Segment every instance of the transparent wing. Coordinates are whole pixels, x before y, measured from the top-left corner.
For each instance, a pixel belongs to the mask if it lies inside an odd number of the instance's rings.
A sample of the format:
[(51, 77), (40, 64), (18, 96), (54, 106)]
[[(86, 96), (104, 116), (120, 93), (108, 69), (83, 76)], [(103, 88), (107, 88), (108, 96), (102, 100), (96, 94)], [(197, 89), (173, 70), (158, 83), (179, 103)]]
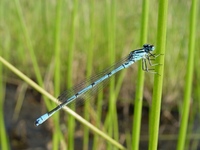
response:
[[(87, 79), (73, 87), (61, 93), (59, 97), (58, 95), (58, 100), (62, 102), (69, 101), (67, 100), (78, 92), (82, 90), (96, 81), (103, 76), (109, 73), (120, 66), (127, 61), (128, 57), (129, 56), (127, 56), (116, 63), (110, 67), (104, 70), (98, 74)], [(79, 106), (84, 104), (86, 99), (88, 99), (98, 91), (100, 90), (108, 84), (108, 78), (106, 79), (97, 85), (93, 87), (93, 88), (89, 90), (85, 93), (81, 95), (77, 98), (68, 104), (70, 107), (70, 105), (74, 105)]]

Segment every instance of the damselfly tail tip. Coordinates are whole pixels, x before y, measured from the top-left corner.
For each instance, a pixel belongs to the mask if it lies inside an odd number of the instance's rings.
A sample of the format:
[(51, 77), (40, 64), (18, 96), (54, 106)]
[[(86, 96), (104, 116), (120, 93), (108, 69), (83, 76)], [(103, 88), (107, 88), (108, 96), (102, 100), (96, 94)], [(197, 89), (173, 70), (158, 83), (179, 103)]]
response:
[(36, 125), (34, 126), (38, 126), (48, 119), (49, 117), (48, 113), (47, 113), (43, 115), (36, 120), (34, 124)]
[(34, 123), (34, 124), (36, 127), (40, 125), (38, 118)]

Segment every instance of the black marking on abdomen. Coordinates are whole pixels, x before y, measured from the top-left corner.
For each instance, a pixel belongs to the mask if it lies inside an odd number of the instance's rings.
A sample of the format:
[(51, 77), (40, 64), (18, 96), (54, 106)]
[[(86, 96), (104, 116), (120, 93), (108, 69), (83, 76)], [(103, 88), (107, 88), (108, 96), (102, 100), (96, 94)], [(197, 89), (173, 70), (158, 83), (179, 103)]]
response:
[(112, 72), (110, 72), (106, 75), (108, 75), (109, 78), (112, 74)]
[[(122, 64), (123, 68), (126, 68), (124, 64)], [(126, 62), (125, 64), (127, 64)]]
[(78, 96), (79, 95), (81, 94), (77, 93), (75, 95), (76, 99)]
[(90, 85), (93, 87), (97, 84), (94, 82)]

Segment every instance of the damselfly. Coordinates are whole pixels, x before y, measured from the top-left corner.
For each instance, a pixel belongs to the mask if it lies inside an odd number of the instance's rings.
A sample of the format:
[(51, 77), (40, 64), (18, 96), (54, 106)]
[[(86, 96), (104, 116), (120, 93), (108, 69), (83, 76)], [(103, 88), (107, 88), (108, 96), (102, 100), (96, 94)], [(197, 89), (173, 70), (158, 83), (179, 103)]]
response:
[(49, 118), (63, 107), (77, 100), (77, 99), (85, 94), (89, 91), (95, 88), (99, 85), (104, 82), (113, 75), (123, 69), (127, 68), (137, 61), (142, 59), (142, 68), (144, 71), (156, 73), (156, 72), (150, 70), (154, 70), (152, 69), (148, 69), (147, 64), (147, 60), (150, 66), (154, 66), (151, 62), (151, 58), (155, 58), (156, 56), (150, 52), (154, 51), (155, 47), (154, 46), (149, 44), (145, 44), (144, 46), (143, 44), (143, 48), (134, 50), (130, 52), (130, 53), (126, 58), (119, 62), (118, 62), (114, 65), (108, 69), (104, 70), (101, 74), (101, 76), (96, 77), (82, 83), (77, 86), (76, 87), (75, 93), (70, 95), (68, 93), (67, 95), (68, 91), (66, 91), (59, 96), (58, 98), (60, 101), (60, 99), (64, 100), (62, 103), (55, 108), (49, 112), (45, 114), (40, 117), (35, 121), (35, 125), (37, 126), (41, 124)]

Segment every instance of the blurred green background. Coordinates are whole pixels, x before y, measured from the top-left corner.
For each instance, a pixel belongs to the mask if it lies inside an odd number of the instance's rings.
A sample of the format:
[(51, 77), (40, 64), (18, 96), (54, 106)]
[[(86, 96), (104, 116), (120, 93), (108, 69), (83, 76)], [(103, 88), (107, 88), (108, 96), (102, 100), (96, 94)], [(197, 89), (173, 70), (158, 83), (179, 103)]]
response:
[[(53, 95), (58, 96), (63, 91), (67, 89), (92, 75), (97, 73), (128, 55), (131, 51), (142, 47), (141, 42), (143, 2), (141, 1), (92, 1), (63, 0), (57, 1), (33, 1), (17, 0), (13, 1), (1, 0), (0, 5), (0, 36), (1, 40), (0, 51), (0, 55), (33, 80)], [(62, 111), (61, 112), (60, 123), (58, 116), (42, 125), (36, 128), (33, 123), (35, 119), (47, 111), (46, 107), (49, 109), (54, 107), (55, 105), (51, 103), (4, 66), (1, 63), (1, 70), (0, 74), (1, 82), (1, 136), (1, 149), (36, 149), (36, 148), (47, 149), (114, 149), (111, 144), (93, 133)], [(158, 149), (175, 149), (177, 145), (185, 88), (187, 65), (189, 50), (191, 14), (190, 13), (192, 1), (184, 0), (180, 1), (168, 1), (166, 48), (164, 55), (165, 59), (163, 79), (162, 96), (162, 105), (160, 119), (159, 138)], [(135, 63), (131, 68), (124, 70), (109, 82), (109, 86), (97, 93), (93, 98), (98, 99), (95, 103), (94, 112), (90, 111), (88, 113), (89, 104), (79, 112), (84, 118), (107, 133), (117, 141), (130, 149), (135, 139), (131, 139), (134, 114), (134, 101), (138, 77), (137, 73), (140, 68)], [(200, 149), (200, 131), (199, 124), (200, 117), (199, 113), (200, 109), (200, 73), (199, 69), (200, 63), (199, 59), (200, 53), (199, 44), (200, 36), (199, 19), (200, 3), (198, 2), (197, 9), (195, 39), (195, 51), (193, 76), (192, 85), (192, 92), (190, 98), (190, 106), (187, 135), (186, 149)], [(149, 123), (149, 111), (151, 107), (153, 90), (154, 74), (149, 73), (145, 73), (145, 78), (143, 96), (143, 100), (142, 121), (140, 137), (140, 149), (148, 149)], [(152, 0), (149, 4), (147, 31), (148, 31), (147, 43), (157, 45), (158, 19), (158, 1)], [(109, 120), (113, 121), (117, 127), (109, 128)], [(109, 112), (110, 109), (115, 109), (116, 115), (112, 116)], [(94, 119), (91, 114), (95, 112), (99, 119)], [(115, 87), (121, 89), (115, 94), (113, 99), (113, 91), (116, 91)]]

